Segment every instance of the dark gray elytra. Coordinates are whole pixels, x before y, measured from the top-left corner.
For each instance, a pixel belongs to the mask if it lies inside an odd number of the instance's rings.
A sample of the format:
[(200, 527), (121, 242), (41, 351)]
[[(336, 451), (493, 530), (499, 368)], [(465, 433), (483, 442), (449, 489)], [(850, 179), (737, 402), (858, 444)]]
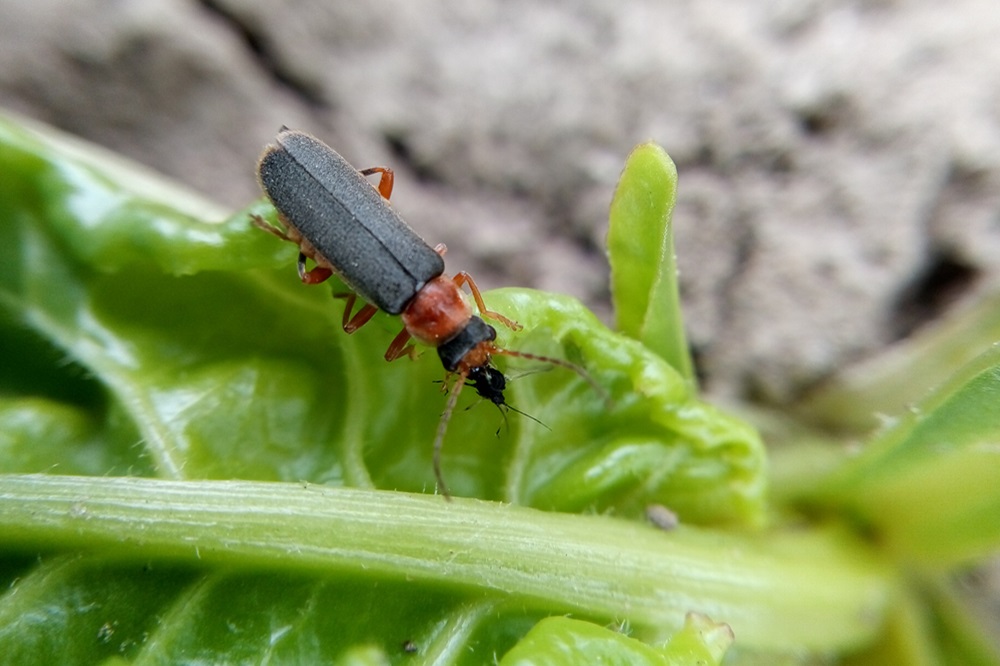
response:
[(389, 314), (398, 315), (427, 282), (444, 272), (443, 258), (406, 224), (365, 177), (329, 146), (306, 133), (283, 129), (261, 158), (258, 169), (262, 188), (286, 223), (294, 227), (332, 266), (345, 283), (363, 299)]

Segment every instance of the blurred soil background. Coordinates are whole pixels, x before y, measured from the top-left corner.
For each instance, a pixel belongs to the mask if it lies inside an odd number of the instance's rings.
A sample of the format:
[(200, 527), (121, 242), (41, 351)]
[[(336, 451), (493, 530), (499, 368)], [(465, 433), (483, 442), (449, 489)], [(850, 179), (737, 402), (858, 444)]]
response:
[[(177, 179), (236, 210), (260, 195), (253, 176), (256, 157), (282, 124), (309, 131), (333, 146), (359, 168), (386, 164), (397, 171), (394, 206), (430, 243), (447, 242), (449, 270), (469, 269), (483, 287), (529, 286), (576, 295), (612, 322), (603, 245), (609, 200), (624, 160), (634, 144), (652, 139), (665, 147), (678, 165), (680, 180), (675, 222), (686, 322), (705, 391), (711, 396), (778, 405), (793, 403), (835, 373), (879, 352), (987, 293), (995, 292), (1000, 276), (1000, 7), (995, 0), (818, 0), (659, 2), (447, 0), (434, 3), (307, 0), (0, 0), (0, 106), (102, 144)], [(1000, 587), (1000, 573), (986, 573), (988, 586)]]

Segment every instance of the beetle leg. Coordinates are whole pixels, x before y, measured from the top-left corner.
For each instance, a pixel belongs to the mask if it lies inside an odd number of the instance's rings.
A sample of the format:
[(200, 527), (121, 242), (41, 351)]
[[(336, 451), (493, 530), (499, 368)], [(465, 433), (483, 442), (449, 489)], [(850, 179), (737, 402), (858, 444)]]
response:
[(368, 176), (376, 173), (380, 173), (380, 179), (377, 188), (381, 195), (387, 200), (389, 200), (393, 189), (394, 179), (394, 174), (391, 169), (384, 167), (375, 167), (366, 169), (360, 171), (361, 175)]
[(331, 277), (332, 271), (328, 268), (320, 266), (316, 266), (310, 270), (306, 270), (306, 255), (300, 251), (297, 264), (298, 274), (302, 282), (306, 284), (319, 284)]
[(498, 321), (514, 331), (520, 330), (524, 327), (518, 323), (496, 312), (487, 309), (477, 286), (469, 273), (462, 271), (453, 276), (453, 280), (459, 287), (467, 283), (479, 310), (482, 315)]
[(265, 231), (283, 240), (291, 242), (296, 242), (291, 238), (284, 231), (266, 222), (261, 216), (252, 213), (251, 218), (252, 224), (260, 229)]
[(446, 372), (445, 379), (441, 381), (441, 386), (440, 393), (447, 393), (449, 389), (449, 381), (453, 374), (452, 372)]
[[(297, 268), (300, 279), (304, 284), (318, 284), (326, 280), (333, 274), (329, 268), (317, 266), (310, 270), (306, 270), (306, 255), (300, 251), (298, 259)], [(298, 244), (302, 242), (300, 238), (296, 238), (288, 234), (286, 230), (283, 230), (268, 223), (260, 216), (256, 215), (251, 215), (251, 222), (257, 227), (277, 237), (282, 240)]]
[(346, 301), (342, 321), (342, 327), (347, 334), (351, 334), (359, 329), (371, 319), (378, 310), (374, 305), (366, 304), (352, 317), (351, 313), (357, 298), (356, 294), (352, 293), (334, 294), (334, 298), (344, 298)]
[(393, 340), (385, 354), (386, 361), (391, 362), (403, 356), (407, 356), (414, 360), (417, 356), (416, 347), (412, 344), (407, 344), (411, 336), (408, 330), (404, 328)]

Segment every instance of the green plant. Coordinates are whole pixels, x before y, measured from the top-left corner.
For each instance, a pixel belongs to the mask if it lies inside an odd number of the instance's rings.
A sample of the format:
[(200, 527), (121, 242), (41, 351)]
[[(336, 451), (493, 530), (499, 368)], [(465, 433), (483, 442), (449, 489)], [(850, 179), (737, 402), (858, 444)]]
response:
[[(298, 285), (292, 268), (296, 250), (251, 227), (249, 214), (275, 215), (263, 202), (228, 218), (208, 204), (90, 146), (11, 120), (0, 120), (0, 338), (5, 359), (0, 382), (0, 563), (7, 588), (0, 600), (0, 653), (14, 663), (286, 663), (575, 663), (596, 653), (621, 663), (719, 663), (731, 640), (727, 630), (688, 611), (730, 624), (737, 638), (726, 663), (795, 663), (837, 654), (867, 659), (958, 655), (987, 664), (988, 653), (951, 601), (943, 573), (997, 548), (1000, 498), (988, 443), (998, 430), (995, 416), (977, 418), (995, 388), (995, 355), (982, 358), (853, 461), (794, 441), (780, 456), (773, 503), (768, 503), (765, 452), (753, 428), (699, 400), (680, 322), (670, 223), (676, 172), (662, 149), (642, 145), (629, 159), (613, 205), (609, 247), (619, 334), (608, 330), (574, 300), (519, 288), (491, 291), (486, 301), (526, 325), (522, 333), (501, 332), (503, 344), (583, 363), (615, 399), (611, 409), (579, 378), (557, 369), (512, 381), (507, 398), (550, 426), (515, 418), (497, 440), (498, 414), (488, 410), (456, 413), (445, 444), (444, 469), (456, 498), (451, 504), (434, 495), (429, 446), (443, 402), (435, 355), (386, 365), (380, 357), (400, 322), (380, 314), (361, 334), (344, 336), (329, 289)], [(905, 507), (929, 476), (937, 481), (924, 509), (934, 520), (907, 522)], [(667, 506), (682, 519), (677, 529), (661, 531), (642, 520), (653, 505)], [(778, 430), (789, 441), (792, 421), (781, 419)], [(930, 510), (953, 497), (950, 512)]]

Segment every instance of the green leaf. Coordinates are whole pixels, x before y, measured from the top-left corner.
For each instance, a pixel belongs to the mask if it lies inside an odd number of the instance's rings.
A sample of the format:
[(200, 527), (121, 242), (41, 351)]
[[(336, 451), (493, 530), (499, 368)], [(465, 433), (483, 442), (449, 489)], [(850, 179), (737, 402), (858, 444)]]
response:
[(607, 239), (609, 260), (611, 267), (611, 290), (616, 313), (616, 323), (619, 331), (641, 342), (672, 365), (689, 383), (694, 384), (695, 376), (682, 321), (673, 239), (672, 214), (676, 199), (677, 171), (673, 162), (662, 148), (652, 143), (638, 145), (629, 156), (613, 198)]
[[(294, 274), (297, 249), (251, 226), (251, 213), (274, 220), (274, 210), (260, 201), (228, 219), (206, 203), (102, 152), (51, 132), (0, 119), (0, 335), (7, 361), (0, 371), (0, 476), (0, 565), (7, 591), (0, 599), (0, 652), (28, 663), (157, 662), (373, 662), (408, 660), (414, 650), (427, 663), (482, 663), (506, 652), (544, 616), (570, 612), (589, 620), (631, 622), (638, 640), (653, 643), (667, 639), (691, 609), (732, 624), (747, 645), (758, 649), (836, 651), (871, 641), (887, 600), (885, 572), (851, 538), (835, 533), (722, 532), (708, 527), (757, 528), (764, 521), (765, 461), (760, 439), (750, 427), (698, 400), (688, 376), (640, 341), (609, 331), (575, 300), (516, 288), (486, 293), (487, 304), (525, 324), (523, 332), (500, 331), (500, 343), (512, 349), (563, 358), (586, 367), (613, 402), (572, 372), (515, 359), (506, 363), (510, 404), (545, 423), (495, 412), (466, 390), (444, 442), (444, 472), (455, 494), (505, 502), (443, 501), (434, 491), (430, 446), (444, 402), (441, 367), (433, 352), (387, 365), (381, 355), (400, 327), (399, 319), (379, 314), (355, 336), (341, 331), (342, 302), (331, 299), (330, 288), (304, 287)], [(636, 522), (650, 504), (664, 505), (680, 516), (681, 528), (668, 533)], [(545, 513), (536, 509), (612, 514), (598, 518)], [(30, 471), (90, 476), (22, 476)]]
[(880, 666), (884, 664), (897, 664), (967, 666), (989, 666), (1000, 663), (1000, 653), (983, 628), (956, 599), (949, 583), (938, 580), (923, 580), (897, 590), (897, 600), (887, 620), (886, 628), (876, 644), (845, 662), (850, 666)]
[[(38, 387), (14, 386), (15, 394), (50, 397), (71, 376), (87, 376), (84, 417), (98, 433), (112, 414), (144, 442), (102, 471), (129, 469), (170, 478), (238, 478), (298, 480), (417, 491), (433, 489), (429, 448), (444, 398), (432, 383), (444, 374), (431, 351), (416, 362), (383, 363), (381, 355), (401, 323), (381, 314), (363, 331), (349, 337), (340, 330), (342, 302), (331, 299), (327, 290), (299, 284), (294, 271), (296, 248), (252, 227), (249, 214), (275, 215), (262, 203), (218, 223), (192, 216), (197, 199), (173, 209), (154, 197), (163, 192), (112, 159), (102, 172), (103, 156), (84, 153), (74, 142), (0, 123), (0, 167), (7, 176), (0, 185), (0, 211), (9, 222), (0, 229), (1, 245), (11, 253), (0, 280), (3, 332), (28, 354), (38, 347), (53, 349), (65, 368), (46, 366), (48, 381)], [(681, 376), (642, 345), (609, 331), (573, 299), (523, 290), (505, 290), (488, 295), (491, 306), (514, 315), (526, 326), (522, 335), (503, 331), (501, 341), (513, 348), (567, 359), (586, 366), (617, 398), (611, 411), (602, 395), (560, 367), (519, 379), (540, 364), (510, 364), (510, 404), (542, 421), (548, 429), (515, 414), (472, 417), (461, 408), (451, 421), (444, 451), (444, 470), (457, 493), (563, 510), (614, 510), (622, 515), (641, 516), (648, 502), (670, 505), (687, 523), (759, 525), (763, 515), (764, 478), (763, 449), (753, 430), (696, 400)], [(20, 371), (7, 381), (39, 383)], [(8, 471), (42, 471), (34, 464)]]
[(696, 613), (689, 613), (685, 618), (684, 626), (670, 638), (663, 651), (669, 666), (699, 665), (709, 666), (721, 663), (734, 639), (733, 631), (727, 624), (714, 622), (706, 616)]
[[(529, 430), (515, 440), (508, 463), (506, 500), (560, 511), (600, 510), (639, 518), (651, 502), (669, 506), (686, 521), (701, 524), (738, 523), (757, 526), (763, 520), (764, 470), (763, 449), (754, 430), (693, 397), (688, 386), (671, 366), (636, 342), (607, 330), (575, 300), (526, 290), (501, 289), (490, 293), (490, 302), (503, 311), (514, 312), (531, 333), (517, 342), (518, 347), (587, 364), (598, 381), (612, 391), (616, 403), (610, 410), (586, 384), (576, 381), (567, 386), (568, 373), (558, 368), (513, 381), (510, 402), (520, 409), (529, 409), (549, 427)], [(535, 405), (546, 405), (542, 410), (530, 408)]]
[(538, 623), (500, 662), (500, 666), (571, 666), (582, 663), (619, 664), (633, 664), (637, 666), (663, 666), (667, 663), (660, 651), (610, 629), (587, 622), (563, 617), (549, 617)]
[(898, 413), (922, 398), (929, 388), (949, 381), (956, 369), (968, 364), (1000, 338), (1000, 293), (991, 293), (976, 302), (913, 336), (895, 344), (885, 352), (841, 372), (803, 399), (795, 408), (798, 415), (832, 430), (843, 432), (866, 433), (879, 426), (879, 415)]
[(664, 648), (655, 648), (630, 638), (619, 632), (587, 622), (563, 617), (549, 617), (540, 622), (500, 661), (500, 666), (572, 666), (583, 663), (661, 666), (707, 666), (718, 665), (733, 639), (732, 631), (725, 625), (718, 625), (703, 616), (689, 614), (682, 629), (672, 637)]
[(943, 567), (975, 561), (1000, 549), (1000, 409), (1000, 346), (995, 346), (893, 422), (867, 446), (865, 451), (832, 474), (828, 480), (808, 493), (813, 501), (845, 508), (877, 534), (879, 541), (903, 560)]

